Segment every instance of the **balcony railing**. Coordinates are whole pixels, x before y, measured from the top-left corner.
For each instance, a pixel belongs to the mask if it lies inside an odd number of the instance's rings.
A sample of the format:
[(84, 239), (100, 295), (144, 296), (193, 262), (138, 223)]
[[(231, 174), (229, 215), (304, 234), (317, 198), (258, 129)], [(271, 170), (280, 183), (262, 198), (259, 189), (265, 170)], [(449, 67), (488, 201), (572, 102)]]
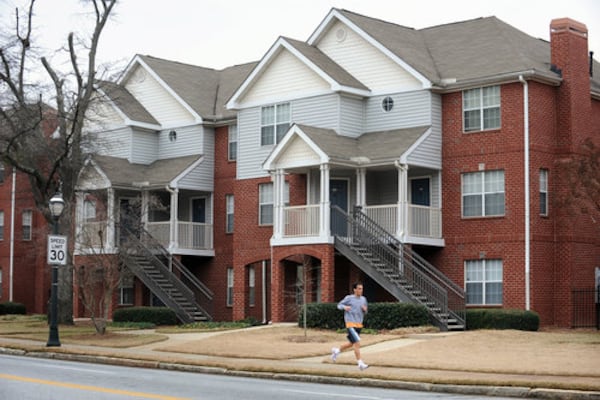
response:
[[(295, 206), (285, 207), (283, 211), (283, 237), (287, 238), (319, 236), (319, 219), (321, 214), (319, 205), (303, 205), (301, 206)], [(405, 230), (409, 236), (438, 239), (442, 238), (441, 231), (441, 209), (437, 208), (415, 205), (408, 205), (408, 213)], [(367, 206), (363, 207), (363, 212), (385, 230), (395, 235), (398, 233), (398, 219), (399, 205), (387, 205)]]
[(283, 214), (284, 237), (298, 237), (317, 236), (319, 233), (319, 227), (320, 205), (306, 205), (304, 206), (297, 206), (285, 207)]
[[(177, 226), (178, 231), (177, 247), (181, 249), (198, 250), (208, 250), (213, 249), (213, 224), (178, 221)], [(108, 230), (108, 224), (105, 220), (98, 222), (84, 222), (79, 233), (78, 240), (80, 248), (93, 248), (105, 246), (112, 246), (120, 241), (117, 237), (113, 238), (109, 238), (107, 234)], [(160, 242), (164, 247), (168, 248), (171, 243), (170, 230), (171, 223), (167, 221), (162, 222), (151, 222), (147, 223), (147, 231)], [(115, 235), (120, 235), (117, 229)]]
[[(213, 224), (200, 223), (183, 221), (177, 221), (177, 246), (180, 248), (196, 250), (204, 250), (213, 248)], [(160, 242), (163, 246), (168, 248), (171, 241), (170, 232), (171, 223), (168, 221), (163, 222), (147, 222), (147, 231)]]

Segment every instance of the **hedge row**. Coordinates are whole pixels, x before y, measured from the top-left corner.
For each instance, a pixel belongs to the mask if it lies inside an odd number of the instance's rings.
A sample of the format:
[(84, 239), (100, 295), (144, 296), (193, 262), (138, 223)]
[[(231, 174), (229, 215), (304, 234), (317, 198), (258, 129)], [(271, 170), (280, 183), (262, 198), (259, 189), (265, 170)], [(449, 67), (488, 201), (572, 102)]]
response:
[(532, 311), (509, 309), (469, 309), (466, 314), (467, 326), (467, 330), (486, 329), (513, 329), (527, 331), (536, 331), (539, 329), (540, 319), (538, 314)]
[(115, 310), (113, 314), (113, 322), (140, 322), (151, 323), (155, 325), (178, 325), (178, 320), (174, 311), (165, 307), (129, 307)]
[(25, 305), (21, 303), (11, 302), (2, 302), (4, 303), (0, 303), (0, 315), (17, 314), (26, 314), (26, 309)]
[[(378, 330), (386, 330), (411, 326), (420, 326), (429, 324), (429, 319), (427, 309), (423, 306), (407, 303), (370, 303), (368, 312), (365, 317), (364, 324), (366, 328)], [(306, 326), (310, 328), (339, 329), (344, 328), (343, 312), (337, 309), (337, 303), (311, 303), (306, 305)], [(302, 307), (299, 312), (298, 325), (304, 327), (304, 313)]]

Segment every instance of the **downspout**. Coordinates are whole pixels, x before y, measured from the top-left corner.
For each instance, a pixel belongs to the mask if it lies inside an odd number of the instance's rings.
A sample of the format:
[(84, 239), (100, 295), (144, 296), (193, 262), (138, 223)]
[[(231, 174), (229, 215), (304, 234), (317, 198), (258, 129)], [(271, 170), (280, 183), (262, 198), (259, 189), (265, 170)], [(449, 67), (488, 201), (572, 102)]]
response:
[(12, 178), (11, 201), (11, 209), (10, 232), (10, 243), (9, 266), (9, 301), (13, 302), (13, 286), (14, 264), (14, 239), (15, 205), (16, 183), (16, 171), (13, 167)]
[(263, 260), (262, 263), (262, 274), (261, 272), (262, 280), (261, 284), (262, 290), (262, 323), (265, 324), (267, 323), (266, 310), (267, 306), (266, 295), (267, 297), (266, 282), (266, 260)]
[(530, 311), (530, 195), (529, 172), (529, 114), (528, 109), (529, 105), (528, 100), (528, 84), (521, 74), (518, 79), (523, 85), (523, 89), (524, 135), (524, 179), (525, 209), (525, 309)]

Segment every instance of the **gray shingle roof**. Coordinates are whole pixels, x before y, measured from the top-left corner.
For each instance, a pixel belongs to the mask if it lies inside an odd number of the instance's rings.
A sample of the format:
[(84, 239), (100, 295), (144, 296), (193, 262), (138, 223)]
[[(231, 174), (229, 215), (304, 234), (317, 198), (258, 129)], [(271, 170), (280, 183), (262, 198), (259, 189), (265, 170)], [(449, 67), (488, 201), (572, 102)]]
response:
[(204, 119), (221, 119), (235, 116), (235, 112), (229, 111), (224, 107), (225, 102), (232, 94), (247, 76), (256, 63), (251, 63), (229, 67), (221, 71), (163, 59), (145, 55), (138, 55), (171, 89), (197, 113)]
[(160, 124), (156, 120), (137, 100), (134, 96), (123, 87), (114, 83), (106, 81), (98, 82), (98, 86), (106, 95), (127, 117), (133, 121), (152, 124)]
[(367, 133), (357, 138), (352, 138), (339, 135), (333, 130), (298, 124), (297, 126), (324, 152), (334, 161), (347, 162), (357, 162), (357, 157), (366, 158), (372, 163), (375, 162), (392, 161), (398, 159), (405, 152), (428, 130), (430, 126), (413, 127), (409, 128)]
[(300, 41), (288, 38), (283, 38), (308, 59), (312, 61), (315, 65), (328, 75), (334, 80), (341, 85), (362, 90), (368, 90), (368, 88), (338, 64), (317, 48), (309, 45), (305, 42)]
[[(426, 28), (417, 30), (377, 19), (368, 17), (345, 10), (335, 9), (341, 14), (433, 83), (444, 86), (443, 80), (456, 80), (457, 84), (527, 71), (533, 71), (537, 76), (558, 80), (560, 76), (550, 70), (550, 42), (532, 37), (493, 16)], [(595, 73), (592, 83), (592, 88), (600, 84), (600, 77)]]
[(149, 165), (137, 164), (130, 163), (125, 159), (108, 156), (93, 155), (93, 159), (110, 181), (113, 187), (133, 187), (143, 182), (147, 182), (149, 187), (163, 187), (169, 183), (201, 157), (196, 155), (167, 159), (161, 159)]

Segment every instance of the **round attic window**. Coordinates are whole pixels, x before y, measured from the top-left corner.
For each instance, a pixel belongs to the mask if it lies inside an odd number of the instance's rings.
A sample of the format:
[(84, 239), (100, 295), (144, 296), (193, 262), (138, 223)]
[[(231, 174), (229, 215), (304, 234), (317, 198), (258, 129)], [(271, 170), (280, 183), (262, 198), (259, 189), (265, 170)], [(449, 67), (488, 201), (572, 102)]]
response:
[(336, 39), (339, 42), (343, 42), (345, 39), (347, 35), (347, 33), (345, 29), (343, 28), (338, 28), (335, 33)]
[(384, 98), (382, 102), (382, 107), (385, 112), (388, 112), (392, 110), (394, 105), (394, 100), (390, 97), (388, 96)]
[(175, 130), (171, 130), (169, 133), (169, 140), (172, 142), (176, 141), (177, 137), (177, 132)]

